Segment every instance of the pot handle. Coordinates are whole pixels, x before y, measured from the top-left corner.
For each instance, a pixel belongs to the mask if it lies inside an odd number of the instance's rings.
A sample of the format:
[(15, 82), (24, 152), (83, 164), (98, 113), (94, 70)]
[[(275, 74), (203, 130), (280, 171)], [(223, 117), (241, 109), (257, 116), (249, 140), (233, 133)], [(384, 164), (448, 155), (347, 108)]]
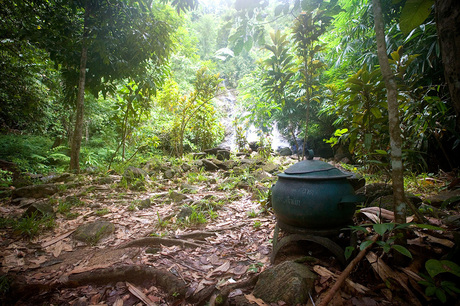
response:
[(364, 195), (347, 195), (343, 197), (342, 197), (339, 203), (338, 204), (338, 208), (340, 209), (352, 204), (363, 202), (367, 199), (366, 198)]

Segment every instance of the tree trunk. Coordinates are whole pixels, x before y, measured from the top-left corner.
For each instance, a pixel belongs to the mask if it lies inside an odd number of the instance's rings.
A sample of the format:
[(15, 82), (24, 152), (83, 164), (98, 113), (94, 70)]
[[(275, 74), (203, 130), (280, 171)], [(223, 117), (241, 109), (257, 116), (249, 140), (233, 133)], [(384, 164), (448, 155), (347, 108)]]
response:
[(402, 141), (399, 114), (399, 107), (397, 99), (398, 93), (394, 75), (389, 64), (386, 47), (383, 16), (381, 6), (380, 0), (373, 0), (373, 7), (378, 57), (381, 70), (387, 91), (387, 97), (390, 137), (392, 176), (393, 184), (395, 223), (406, 223), (406, 208), (404, 190), (403, 163), (402, 162)]
[(456, 125), (457, 131), (460, 131), (460, 0), (436, 0), (435, 3), (436, 21), (438, 38), (440, 46), (445, 78), (448, 86), (453, 106), (457, 116)]
[(76, 118), (74, 130), (72, 137), (71, 147), (70, 166), (70, 170), (79, 173), (80, 169), (79, 164), (79, 158), (83, 132), (84, 108), (85, 83), (86, 77), (86, 73), (87, 53), (88, 49), (87, 44), (87, 20), (89, 16), (89, 11), (86, 7), (85, 14), (82, 44), (83, 44), (81, 53), (79, 78), (78, 87), (76, 106)]

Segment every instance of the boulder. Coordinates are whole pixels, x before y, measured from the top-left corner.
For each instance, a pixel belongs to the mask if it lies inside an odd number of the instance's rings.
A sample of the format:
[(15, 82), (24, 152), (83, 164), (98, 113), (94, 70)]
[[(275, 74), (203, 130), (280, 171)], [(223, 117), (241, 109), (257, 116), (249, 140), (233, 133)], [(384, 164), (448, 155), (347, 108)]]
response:
[(111, 222), (105, 221), (97, 221), (88, 223), (81, 225), (77, 228), (73, 234), (73, 239), (84, 242), (88, 244), (94, 245), (98, 243), (101, 239), (110, 235), (115, 231), (115, 226)]
[(58, 185), (54, 184), (43, 184), (41, 185), (32, 185), (19, 188), (13, 190), (12, 195), (12, 199), (19, 198), (42, 198), (50, 196), (58, 192), (59, 190)]
[(282, 263), (266, 270), (260, 274), (259, 279), (255, 286), (253, 295), (261, 299), (267, 303), (275, 303), (282, 301), (288, 305), (306, 304), (309, 299), (309, 294), (313, 289), (316, 274), (310, 271), (308, 267), (304, 265), (290, 261), (286, 261)]
[(279, 147), (278, 154), (281, 156), (289, 156), (293, 154), (292, 150), (288, 147), (281, 147), (280, 149)]

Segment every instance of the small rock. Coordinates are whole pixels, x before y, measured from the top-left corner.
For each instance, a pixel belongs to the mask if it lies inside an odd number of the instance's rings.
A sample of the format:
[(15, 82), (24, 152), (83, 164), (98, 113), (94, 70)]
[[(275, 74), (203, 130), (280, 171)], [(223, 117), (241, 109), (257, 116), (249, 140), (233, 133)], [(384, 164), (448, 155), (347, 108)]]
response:
[(165, 171), (164, 174), (164, 178), (169, 179), (173, 178), (175, 174), (175, 172), (171, 169), (169, 169)]
[(259, 279), (255, 286), (253, 294), (267, 303), (275, 303), (281, 301), (285, 302), (288, 305), (306, 304), (309, 299), (309, 294), (313, 289), (316, 274), (310, 271), (308, 267), (304, 265), (290, 261), (286, 261), (282, 263), (266, 270), (260, 274)]
[(172, 200), (177, 203), (178, 202), (180, 202), (188, 198), (186, 195), (179, 193), (175, 191), (172, 191), (170, 195), (171, 200)]
[(177, 216), (177, 219), (179, 219), (183, 220), (190, 216), (193, 212), (193, 210), (192, 208), (188, 206), (183, 206), (181, 210)]
[(111, 222), (105, 221), (94, 221), (96, 222), (87, 223), (79, 226), (73, 234), (73, 238), (80, 241), (93, 245), (97, 244), (102, 238), (108, 236), (114, 232), (115, 226)]
[(140, 210), (141, 209), (145, 209), (151, 207), (152, 203), (151, 204), (151, 200), (150, 198), (146, 198), (146, 199), (140, 201), (138, 206)]
[(189, 164), (185, 163), (184, 162), (181, 166), (182, 170), (185, 172), (189, 171), (191, 170), (191, 166)]
[(230, 151), (228, 150), (217, 150), (216, 157), (217, 159), (222, 161), (230, 159)]
[(53, 207), (46, 201), (40, 201), (42, 202), (37, 202), (30, 205), (24, 213), (24, 216), (29, 217), (33, 215), (34, 214), (36, 214), (36, 216), (41, 217), (53, 216), (55, 215)]
[(215, 163), (211, 161), (206, 159), (203, 159), (201, 160), (206, 171), (215, 171), (219, 169), (219, 168)]

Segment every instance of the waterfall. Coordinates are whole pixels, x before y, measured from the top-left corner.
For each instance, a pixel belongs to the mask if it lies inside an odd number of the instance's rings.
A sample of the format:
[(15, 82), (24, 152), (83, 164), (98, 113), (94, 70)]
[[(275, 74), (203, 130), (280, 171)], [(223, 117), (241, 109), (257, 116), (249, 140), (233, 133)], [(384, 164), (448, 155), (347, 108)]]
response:
[[(234, 90), (230, 90), (226, 89), (225, 92), (216, 98), (218, 108), (224, 115), (219, 122), (225, 127), (225, 136), (223, 142), (218, 146), (227, 148), (232, 151), (236, 151), (236, 143), (235, 128), (233, 125), (234, 121), (237, 117), (243, 115), (243, 109), (238, 106), (237, 99)], [(272, 130), (269, 136), (270, 136), (272, 144), (272, 149), (275, 151), (282, 147), (290, 147), (289, 143), (280, 133), (275, 122)], [(258, 131), (252, 124), (246, 129), (246, 138), (249, 143), (259, 141)]]

